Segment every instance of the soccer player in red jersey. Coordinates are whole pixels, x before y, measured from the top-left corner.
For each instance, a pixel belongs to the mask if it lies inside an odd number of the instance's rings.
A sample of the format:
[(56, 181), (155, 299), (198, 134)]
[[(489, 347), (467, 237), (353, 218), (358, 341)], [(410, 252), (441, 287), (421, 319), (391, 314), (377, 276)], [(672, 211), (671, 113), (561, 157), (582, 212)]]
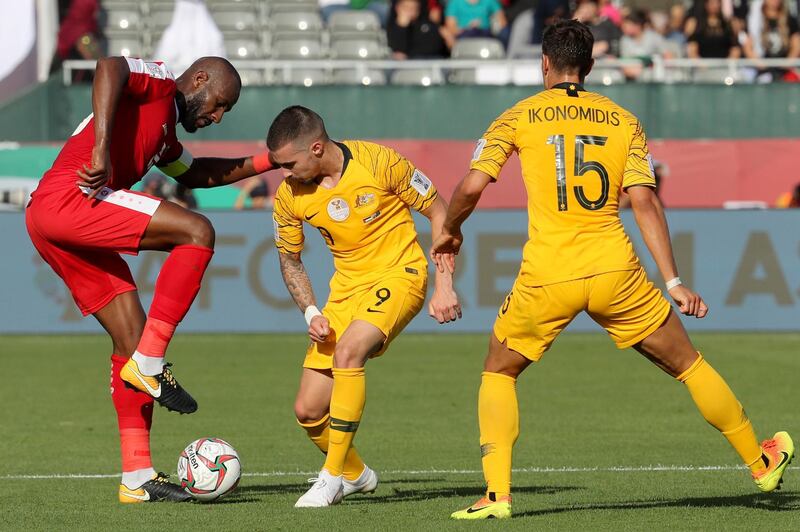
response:
[[(239, 159), (193, 158), (175, 137), (178, 121), (188, 133), (220, 121), (238, 100), (241, 86), (239, 75), (229, 62), (221, 58), (201, 58), (176, 80), (162, 63), (119, 57), (99, 59), (93, 86), (92, 113), (68, 139), (51, 168), (44, 175), (25, 213), (29, 236), (42, 257), (66, 283), (83, 315), (92, 314), (110, 335), (113, 343), (111, 393), (119, 424), (123, 472), (118, 499), (126, 503), (161, 500), (184, 501), (189, 495), (152, 468), (149, 439), (154, 399), (170, 410), (191, 414), (198, 408), (195, 401), (176, 381), (163, 357), (176, 328), (191, 306), (213, 252), (215, 233), (208, 219), (162, 199), (129, 190), (154, 165), (190, 189), (226, 185), (271, 169), (267, 153)], [(170, 253), (159, 274), (149, 313), (146, 317), (131, 274), (120, 253), (136, 254), (141, 250), (160, 250)]]

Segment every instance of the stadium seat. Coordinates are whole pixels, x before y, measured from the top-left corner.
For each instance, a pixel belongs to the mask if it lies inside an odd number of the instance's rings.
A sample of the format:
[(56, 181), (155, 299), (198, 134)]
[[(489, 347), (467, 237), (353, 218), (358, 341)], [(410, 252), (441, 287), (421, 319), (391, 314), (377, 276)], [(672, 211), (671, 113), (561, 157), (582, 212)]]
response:
[(116, 35), (110, 34), (107, 37), (107, 52), (109, 56), (143, 57), (144, 53), (144, 48), (140, 39), (137, 35), (127, 34)]
[(388, 54), (387, 48), (374, 40), (353, 40), (347, 39), (345, 40), (336, 40), (331, 43), (331, 56), (337, 59), (378, 59), (385, 58)]
[(268, 17), (268, 26), (272, 31), (279, 32), (295, 32), (299, 33), (306, 32), (314, 32), (319, 33), (323, 28), (322, 19), (318, 12), (314, 11), (310, 12), (292, 12), (274, 13)]
[(311, 87), (310, 86), (327, 84), (327, 77), (325, 72), (321, 69), (313, 69), (293, 68), (290, 70), (283, 70), (279, 69), (274, 72), (272, 78), (272, 83), (279, 85), (290, 85)]
[(260, 85), (264, 84), (264, 76), (262, 70), (253, 69), (239, 68), (238, 71), (242, 81), (242, 86), (253, 86)]
[(355, 10), (349, 11), (337, 11), (332, 14), (328, 22), (328, 26), (332, 34), (341, 33), (345, 33), (376, 32), (381, 31), (381, 25), (377, 14), (371, 11)]
[(256, 11), (251, 9), (246, 6), (239, 8), (237, 6), (227, 7), (220, 6), (218, 10), (216, 9), (211, 12), (213, 18), (220, 30), (225, 31), (254, 31), (261, 25)]
[(305, 12), (305, 13), (319, 11), (319, 3), (315, 0), (273, 0), (275, 1), (265, 3), (265, 8), (269, 16), (270, 17), (278, 13)]
[(594, 68), (585, 79), (586, 84), (603, 85), (608, 85), (624, 83), (626, 82), (625, 76), (621, 70), (613, 68)]
[(369, 69), (365, 70), (361, 69), (339, 69), (333, 72), (332, 83), (340, 85), (385, 85), (387, 82), (386, 76), (383, 71), (379, 70)]
[(255, 35), (241, 34), (236, 33), (234, 34), (224, 34), (224, 44), (227, 57), (231, 59), (258, 59), (264, 56), (264, 50)]
[(273, 42), (272, 55), (275, 59), (318, 59), (323, 57), (323, 50), (320, 41), (315, 39), (305, 38), (303, 39), (290, 39), (277, 41)]
[(457, 40), (452, 50), (451, 58), (458, 59), (501, 59), (506, 55), (502, 44), (499, 40), (491, 38), (467, 38)]
[(106, 9), (105, 14), (105, 21), (101, 24), (106, 31), (138, 31), (143, 25), (143, 18), (139, 7), (135, 4), (129, 4), (126, 6), (121, 4), (111, 9)]
[(394, 85), (410, 85), (421, 86), (442, 85), (442, 79), (429, 69), (402, 69), (394, 72), (391, 77), (391, 83)]
[(174, 5), (172, 4), (159, 2), (159, 3), (150, 4), (149, 13), (146, 19), (148, 27), (157, 32), (161, 32), (170, 25), (174, 11)]

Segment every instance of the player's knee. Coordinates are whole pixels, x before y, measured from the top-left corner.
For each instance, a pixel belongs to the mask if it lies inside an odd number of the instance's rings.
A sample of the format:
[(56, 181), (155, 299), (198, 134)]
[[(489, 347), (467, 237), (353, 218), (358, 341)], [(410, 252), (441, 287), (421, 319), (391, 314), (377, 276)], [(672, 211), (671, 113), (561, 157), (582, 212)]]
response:
[(310, 404), (302, 398), (298, 398), (295, 402), (294, 409), (295, 416), (300, 423), (305, 424), (311, 424), (324, 418), (328, 413), (328, 405), (318, 405)]
[(209, 220), (204, 216), (195, 213), (194, 216), (196, 218), (190, 226), (189, 235), (190, 242), (192, 245), (201, 246), (209, 248), (213, 248), (215, 243), (215, 231)]
[(334, 352), (334, 363), (336, 368), (358, 368), (363, 366), (366, 358), (362, 349), (360, 349), (355, 345), (347, 343), (340, 343), (336, 345)]

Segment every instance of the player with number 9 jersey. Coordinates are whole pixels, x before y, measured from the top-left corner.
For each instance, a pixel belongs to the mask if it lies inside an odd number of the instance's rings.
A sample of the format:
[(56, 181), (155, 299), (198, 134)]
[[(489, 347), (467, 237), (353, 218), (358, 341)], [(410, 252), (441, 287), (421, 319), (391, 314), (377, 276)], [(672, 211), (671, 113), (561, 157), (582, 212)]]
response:
[[(334, 141), (328, 137), (322, 118), (310, 109), (295, 105), (283, 110), (272, 123), (266, 140), (273, 164), (282, 168), (285, 179), (278, 188), (274, 202), (274, 230), (283, 278), (294, 301), (305, 315), (311, 341), (307, 351), (295, 406), (296, 418), (314, 444), (326, 455), (324, 466), (311, 488), (297, 501), (295, 507), (322, 507), (336, 504), (349, 494), (375, 491), (377, 474), (365, 465), (352, 443), (364, 408), (366, 393), (365, 363), (384, 353), (388, 345), (421, 310), (426, 297), (427, 259), (421, 249), (410, 210), (415, 209), (430, 220), (433, 236), (439, 235), (447, 208), (432, 182), (413, 164), (389, 147), (362, 141)], [(300, 256), (304, 246), (303, 221), (319, 231), (333, 255), (335, 269), (326, 306), (320, 311)], [(441, 323), (455, 320), (461, 313), (452, 284), (452, 269), (446, 269), (441, 259), (428, 312)]]

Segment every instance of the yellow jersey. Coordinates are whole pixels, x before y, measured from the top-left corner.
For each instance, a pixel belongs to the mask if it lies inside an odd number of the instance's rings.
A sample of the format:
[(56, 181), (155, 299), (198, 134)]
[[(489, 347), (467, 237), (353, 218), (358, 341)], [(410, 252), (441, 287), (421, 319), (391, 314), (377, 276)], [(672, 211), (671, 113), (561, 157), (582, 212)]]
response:
[(409, 161), (390, 148), (364, 141), (345, 141), (337, 144), (344, 153), (344, 167), (340, 181), (330, 190), (314, 183), (304, 184), (287, 178), (281, 183), (275, 195), (273, 216), (276, 246), (281, 253), (298, 253), (303, 249), (304, 237), (302, 225), (303, 221), (319, 230), (333, 255), (335, 272), (330, 282), (330, 301), (342, 299), (361, 289), (368, 288), (397, 270), (427, 276), (427, 259), (417, 241), (417, 235), (409, 207), (422, 211), (432, 204), (438, 193), (431, 181)]
[(511, 152), (518, 151), (528, 198), (529, 223), (528, 228), (529, 238), (524, 248), (519, 278), (527, 286), (539, 286), (582, 278), (602, 273), (636, 269), (640, 264), (619, 218), (618, 201), (621, 190), (634, 185), (655, 186), (654, 173), (644, 131), (636, 117), (604, 96), (586, 91), (578, 84), (562, 83), (518, 103), (497, 118), (478, 142), (471, 165), (496, 180)]

